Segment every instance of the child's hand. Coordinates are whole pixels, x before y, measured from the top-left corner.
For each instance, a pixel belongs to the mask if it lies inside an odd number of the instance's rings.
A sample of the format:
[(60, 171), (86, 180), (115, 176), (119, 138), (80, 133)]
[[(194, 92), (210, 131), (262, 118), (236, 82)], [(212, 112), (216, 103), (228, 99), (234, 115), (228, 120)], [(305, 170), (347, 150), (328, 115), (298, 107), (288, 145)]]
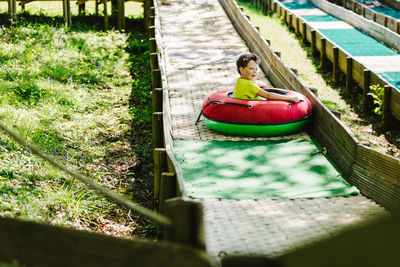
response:
[(291, 97), (290, 101), (294, 102), (295, 103), (300, 101), (300, 98), (296, 95), (295, 95)]
[(259, 87), (262, 89), (270, 88), (272, 87), (264, 83), (260, 83), (262, 84), (258, 84), (258, 88)]

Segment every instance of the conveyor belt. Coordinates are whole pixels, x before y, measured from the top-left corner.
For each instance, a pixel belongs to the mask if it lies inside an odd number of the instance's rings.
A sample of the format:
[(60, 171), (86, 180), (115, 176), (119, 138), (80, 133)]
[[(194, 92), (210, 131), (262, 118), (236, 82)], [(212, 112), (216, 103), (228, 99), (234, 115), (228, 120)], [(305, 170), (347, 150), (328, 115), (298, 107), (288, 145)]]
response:
[(308, 24), (338, 46), (371, 71), (378, 74), (380, 77), (400, 90), (400, 54), (394, 50), (382, 43), (356, 29), (347, 23), (340, 20), (328, 14), (316, 7), (310, 1), (302, 1), (282, 0), (281, 2), (295, 14), (306, 20)]
[[(167, 79), (171, 112), (172, 133), (173, 139), (200, 140), (255, 140), (255, 138), (234, 137), (217, 134), (209, 130), (200, 122), (199, 127), (194, 125), (204, 99), (213, 92), (232, 87), (237, 76), (235, 61), (240, 54), (248, 51), (246, 44), (239, 36), (217, 0), (201, 0), (191, 1), (175, 0), (172, 5), (159, 5), (159, 14), (161, 18), (161, 28)], [(385, 210), (362, 195), (348, 197), (283, 200), (255, 200), (197, 199), (203, 204), (207, 250), (211, 256), (218, 259), (226, 255), (243, 254), (251, 255), (261, 254), (273, 257), (281, 255), (292, 249), (313, 241), (330, 235), (353, 224), (357, 224), (377, 216)], [(305, 132), (289, 138), (309, 138)], [(261, 72), (260, 78), (268, 82)]]

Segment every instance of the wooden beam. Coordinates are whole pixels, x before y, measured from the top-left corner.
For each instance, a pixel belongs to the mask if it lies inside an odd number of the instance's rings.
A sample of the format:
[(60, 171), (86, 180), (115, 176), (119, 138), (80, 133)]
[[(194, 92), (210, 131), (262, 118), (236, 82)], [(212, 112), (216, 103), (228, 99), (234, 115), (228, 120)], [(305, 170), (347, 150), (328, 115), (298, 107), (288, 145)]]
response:
[(155, 266), (172, 267), (178, 266), (207, 267), (215, 266), (205, 251), (171, 242), (158, 242), (124, 238), (118, 238), (113, 236), (62, 227), (10, 218), (0, 217), (0, 260), (3, 264), (8, 261), (7, 266), (52, 266), (63, 267), (78, 266), (117, 267), (130, 266), (151, 267)]
[(107, 30), (108, 28), (108, 15), (107, 0), (103, 0), (103, 6), (104, 22), (104, 29)]
[(326, 56), (326, 39), (322, 37), (321, 38), (321, 43), (320, 60), (320, 67), (323, 68), (326, 66), (327, 57)]
[(349, 56), (347, 56), (346, 65), (346, 88), (348, 92), (350, 92), (352, 91), (353, 81), (352, 73), (353, 69), (353, 58)]
[(391, 114), (390, 105), (391, 99), (392, 87), (389, 85), (385, 85), (384, 88), (383, 110), (382, 119), (382, 129), (383, 131), (387, 131), (389, 123), (389, 119)]
[[(164, 172), (162, 173), (161, 174), (160, 189), (159, 206), (159, 212), (162, 214), (166, 214), (165, 210), (165, 202), (167, 199), (174, 198), (177, 196), (177, 186), (176, 173)], [(175, 223), (175, 221), (172, 222)]]
[(181, 243), (192, 246), (198, 249), (205, 250), (205, 240), (203, 216), (203, 211), (201, 203), (199, 202), (183, 200), (179, 198), (176, 198), (165, 201), (165, 215), (172, 219), (174, 226), (165, 230), (164, 236), (165, 240), (174, 242)]
[(364, 112), (367, 112), (368, 110), (369, 105), (368, 104), (368, 94), (370, 91), (369, 87), (370, 85), (370, 81), (371, 71), (367, 69), (364, 70), (363, 89), (363, 103), (362, 107)]
[(153, 148), (162, 148), (164, 147), (164, 143), (163, 124), (163, 112), (154, 112), (152, 116), (152, 134)]
[[(166, 152), (166, 148), (155, 148), (153, 152), (154, 162), (154, 198), (158, 203), (160, 196), (161, 178), (161, 174), (167, 170)], [(155, 206), (155, 209), (158, 210), (158, 206)]]
[(332, 61), (333, 67), (333, 82), (338, 82), (339, 66), (338, 67), (339, 62), (337, 61), (339, 61), (338, 54), (339, 56), (339, 51), (338, 47), (334, 46), (333, 45), (332, 51), (333, 49), (333, 63)]
[(311, 29), (311, 45), (312, 55), (315, 55), (316, 53), (316, 31), (313, 29)]

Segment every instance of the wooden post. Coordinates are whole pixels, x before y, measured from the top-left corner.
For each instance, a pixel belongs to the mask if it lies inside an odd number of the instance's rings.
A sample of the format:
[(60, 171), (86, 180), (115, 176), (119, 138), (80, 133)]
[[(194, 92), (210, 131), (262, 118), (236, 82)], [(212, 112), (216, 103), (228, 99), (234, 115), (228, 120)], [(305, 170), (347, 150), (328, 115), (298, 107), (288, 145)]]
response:
[(68, 14), (67, 5), (67, 1), (70, 1), (68, 0), (63, 0), (63, 12), (64, 22), (67, 27), (68, 23)]
[(117, 25), (117, 29), (121, 29), (122, 27), (122, 0), (115, 0), (116, 2), (116, 13)]
[(353, 61), (352, 57), (348, 56), (347, 55), (346, 74), (346, 88), (348, 92), (351, 92), (352, 90), (352, 85), (353, 79), (352, 75), (353, 65)]
[(315, 55), (316, 53), (316, 32), (313, 28), (311, 31), (311, 45), (312, 55)]
[(201, 203), (193, 201), (186, 201), (179, 198), (176, 198), (165, 201), (165, 215), (171, 218), (174, 224), (173, 227), (166, 229), (164, 236), (166, 241), (171, 241), (186, 244), (194, 247), (200, 249), (205, 250), (205, 240), (203, 216), (203, 209)]
[(326, 40), (325, 38), (321, 38), (321, 43), (320, 60), (320, 67), (323, 68), (326, 66), (326, 59), (327, 61), (326, 52)]
[(152, 134), (153, 148), (160, 148), (164, 147), (164, 142), (163, 123), (163, 112), (154, 112), (152, 116)]
[(299, 30), (300, 25), (300, 21), (299, 17), (296, 17), (296, 30), (295, 28), (296, 32), (295, 30), (297, 37), (300, 33), (300, 28)]
[(150, 56), (150, 64), (151, 70), (158, 69), (159, 69), (159, 57), (158, 59), (159, 54), (157, 53), (151, 53)]
[(387, 130), (389, 125), (390, 111), (390, 106), (392, 87), (389, 85), (385, 85), (384, 88), (383, 110), (382, 117), (382, 130), (385, 131)]
[(152, 38), (149, 38), (149, 52), (152, 53), (156, 53), (157, 51), (157, 45), (156, 40), (153, 36)]
[(98, 0), (95, 0), (95, 14), (98, 15), (99, 11), (99, 4)]
[(289, 22), (289, 29), (293, 28), (293, 23), (292, 19), (293, 21), (293, 16), (290, 12), (288, 17), (289, 21), (288, 24)]
[[(164, 148), (155, 148), (153, 152), (154, 164), (154, 200), (158, 202), (160, 198), (161, 177), (161, 174), (167, 170), (166, 155), (166, 149)], [(155, 206), (155, 208), (157, 211), (159, 207)]]
[(361, 6), (361, 14), (364, 18), (365, 16), (365, 8), (362, 4)]
[(346, 8), (346, 0), (343, 0), (343, 7)]
[(162, 108), (163, 94), (163, 89), (161, 88), (154, 88), (154, 89), (152, 92), (152, 106), (153, 112), (162, 112)]
[[(173, 198), (177, 196), (177, 192), (176, 188), (177, 184), (176, 178), (176, 174), (168, 172), (164, 172), (162, 173), (161, 174), (161, 178), (159, 192), (159, 211), (161, 214), (165, 214), (164, 210), (165, 206), (165, 201), (170, 198)], [(168, 214), (167, 217), (169, 217)]]
[(368, 94), (370, 90), (369, 88), (370, 82), (370, 77), (371, 71), (367, 69), (365, 69), (364, 72), (363, 92), (363, 105), (362, 107), (364, 112), (367, 112), (368, 110)]
[(302, 24), (303, 31), (302, 38), (303, 43), (304, 45), (307, 41), (307, 25), (305, 21), (303, 19)]
[(84, 14), (85, 10), (85, 6), (86, 7), (84, 2), (78, 5), (78, 13), (80, 14)]
[(372, 18), (373, 21), (376, 22), (376, 13), (374, 11)]
[(104, 22), (104, 27), (106, 31), (108, 28), (108, 15), (107, 0), (103, 0), (103, 6)]
[(67, 20), (67, 24), (70, 25), (72, 24), (72, 14), (71, 10), (70, 1), (68, 0), (66, 2), (66, 6)]
[(339, 51), (338, 47), (334, 46), (333, 49), (333, 82), (338, 82), (339, 63), (338, 60)]
[(317, 97), (318, 97), (318, 89), (317, 88), (309, 87), (308, 89)]
[(152, 81), (152, 89), (157, 88), (161, 88), (162, 86), (161, 72), (160, 69), (156, 69), (152, 70), (151, 83)]
[(151, 38), (155, 38), (155, 34), (156, 30), (155, 26), (151, 26), (147, 29), (149, 29), (149, 40)]
[(399, 35), (400, 33), (400, 21), (396, 21), (396, 31)]

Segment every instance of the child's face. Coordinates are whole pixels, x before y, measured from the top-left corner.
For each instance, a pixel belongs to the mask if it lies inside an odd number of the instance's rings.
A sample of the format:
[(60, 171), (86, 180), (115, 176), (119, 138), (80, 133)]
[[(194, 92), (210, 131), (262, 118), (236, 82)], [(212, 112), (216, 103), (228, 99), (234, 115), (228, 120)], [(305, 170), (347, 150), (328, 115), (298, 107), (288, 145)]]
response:
[(245, 68), (241, 67), (239, 68), (240, 72), (242, 78), (250, 80), (255, 80), (258, 70), (259, 67), (257, 63), (253, 60), (250, 60)]

